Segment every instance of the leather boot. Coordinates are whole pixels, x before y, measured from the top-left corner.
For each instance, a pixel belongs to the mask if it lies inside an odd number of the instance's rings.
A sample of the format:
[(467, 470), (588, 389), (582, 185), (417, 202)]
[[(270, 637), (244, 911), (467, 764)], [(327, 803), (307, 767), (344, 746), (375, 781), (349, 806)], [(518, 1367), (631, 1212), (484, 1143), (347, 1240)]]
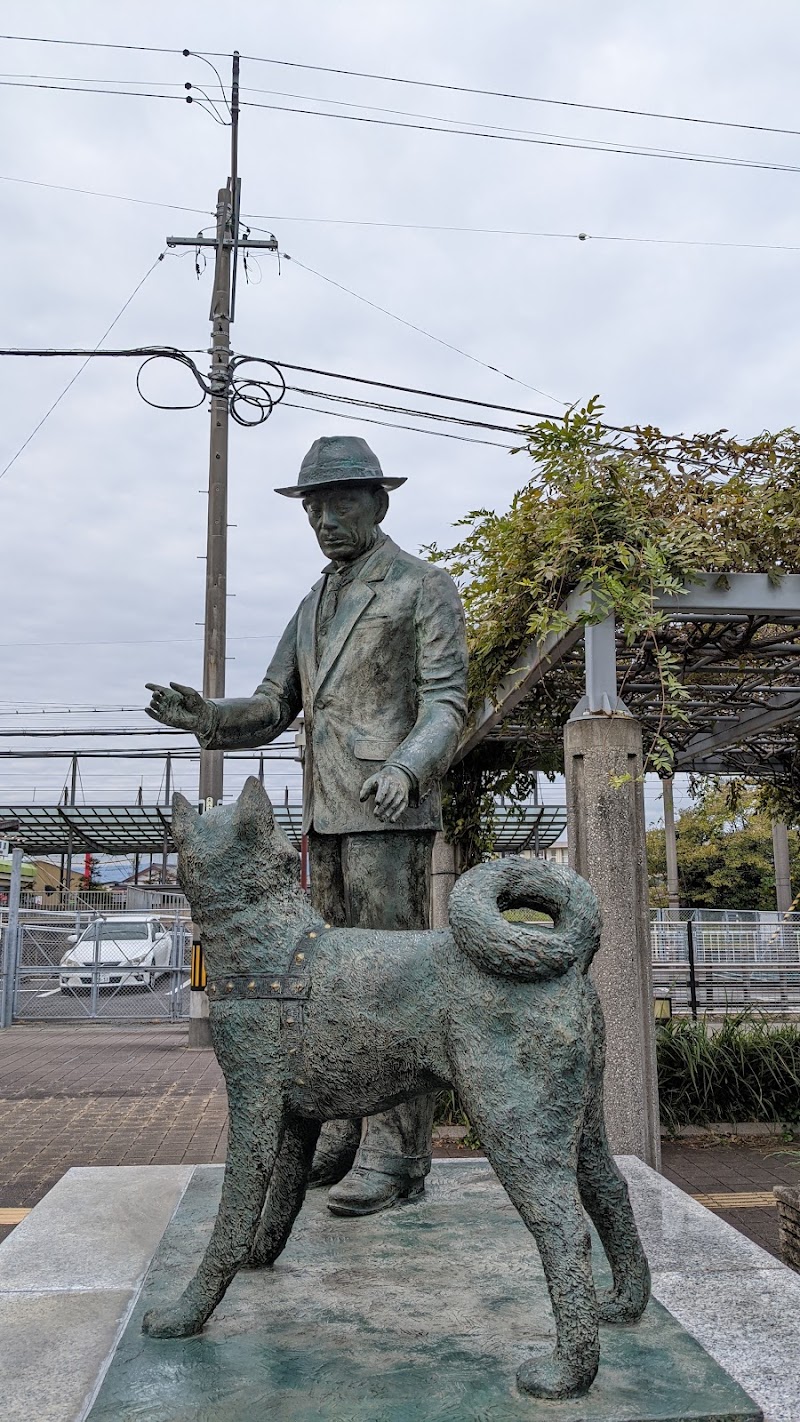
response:
[(320, 1134), (308, 1183), (310, 1188), (332, 1185), (340, 1181), (351, 1169), (361, 1140), (362, 1124), (359, 1120), (341, 1119), (324, 1123)]
[(353, 1169), (329, 1192), (328, 1207), (335, 1215), (358, 1216), (379, 1212), (402, 1202), (420, 1198), (424, 1193), (424, 1179), (431, 1167), (431, 1138), (434, 1096), (421, 1096), (366, 1121), (361, 1143), (356, 1154)]

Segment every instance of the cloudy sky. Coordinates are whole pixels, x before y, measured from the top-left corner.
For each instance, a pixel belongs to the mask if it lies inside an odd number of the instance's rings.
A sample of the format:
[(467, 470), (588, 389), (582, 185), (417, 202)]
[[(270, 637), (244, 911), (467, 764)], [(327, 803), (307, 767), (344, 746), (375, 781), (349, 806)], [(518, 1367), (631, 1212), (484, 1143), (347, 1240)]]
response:
[[(207, 226), (228, 169), (228, 131), (200, 108), (174, 99), (41, 88), (65, 83), (181, 96), (187, 79), (218, 98), (213, 71), (180, 50), (242, 52), (241, 168), (244, 212), (276, 235), (286, 261), (264, 254), (240, 285), (234, 337), (236, 351), (555, 413), (567, 402), (600, 392), (615, 423), (652, 421), (675, 431), (725, 427), (742, 434), (795, 421), (800, 319), (800, 231), (796, 219), (800, 137), (759, 130), (795, 127), (800, 13), (788, 0), (675, 0), (670, 4), (448, 0), (223, 7), (206, 0), (11, 4), (3, 7), (3, 28), (17, 35), (163, 48), (170, 54), (2, 40), (3, 345), (94, 347), (164, 248), (166, 236)], [(138, 727), (145, 680), (201, 681), (207, 412), (157, 412), (137, 396), (134, 361), (92, 362), (0, 480), (2, 571), (2, 728)], [(280, 631), (318, 573), (321, 558), (300, 508), (272, 490), (294, 480), (303, 453), (318, 435), (348, 430), (368, 437), (387, 472), (409, 476), (393, 501), (386, 528), (409, 550), (448, 540), (453, 522), (474, 506), (505, 507), (526, 471), (501, 445), (471, 443), (282, 406), (262, 428), (231, 434), (228, 692), (248, 693), (259, 679)], [(192, 254), (167, 256), (147, 277), (105, 344), (167, 344), (205, 351), (211, 267), (197, 279)], [(8, 464), (77, 369), (78, 362), (5, 359), (0, 470)], [(64, 762), (2, 762), (0, 802), (55, 799), (65, 778)], [(87, 800), (133, 798), (141, 767), (84, 762), (81, 779)], [(561, 101), (536, 103), (322, 72), (302, 65), (362, 71)], [(776, 165), (757, 167), (571, 148), (564, 141), (657, 149)], [(150, 367), (144, 391), (168, 404), (194, 398), (182, 372)], [(507, 134), (502, 141), (386, 124), (440, 125), (449, 119)], [(2, 738), (3, 748), (119, 744), (120, 740)], [(579, 105), (598, 105), (723, 121), (717, 126), (611, 113)], [(269, 765), (268, 785), (297, 784), (291, 761)], [(144, 770), (145, 798), (157, 791), (161, 766)], [(435, 341), (366, 304), (371, 301), (440, 339)], [(127, 202), (59, 188), (116, 194)], [(285, 110), (324, 109), (325, 118)], [(188, 770), (177, 781), (194, 793)]]

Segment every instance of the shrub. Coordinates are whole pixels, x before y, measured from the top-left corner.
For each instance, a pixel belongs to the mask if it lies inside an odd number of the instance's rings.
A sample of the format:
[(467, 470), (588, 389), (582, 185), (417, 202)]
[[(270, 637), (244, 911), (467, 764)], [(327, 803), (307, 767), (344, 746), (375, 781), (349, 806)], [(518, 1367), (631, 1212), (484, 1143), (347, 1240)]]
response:
[(658, 1073), (662, 1127), (669, 1132), (686, 1125), (753, 1121), (796, 1124), (800, 1121), (800, 1025), (776, 1024), (751, 1015), (743, 1014), (726, 1018), (718, 1028), (710, 1028), (704, 1018), (697, 1021), (674, 1019), (659, 1029), (657, 1045)]

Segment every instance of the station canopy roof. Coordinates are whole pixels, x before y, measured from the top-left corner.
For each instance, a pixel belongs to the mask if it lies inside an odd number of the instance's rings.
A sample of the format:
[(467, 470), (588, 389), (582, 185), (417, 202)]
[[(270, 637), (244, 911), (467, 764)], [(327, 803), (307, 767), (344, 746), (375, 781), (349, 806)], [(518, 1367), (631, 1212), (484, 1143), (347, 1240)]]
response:
[[(111, 805), (103, 806), (37, 805), (0, 805), (0, 837), (21, 848), (30, 856), (69, 853), (86, 853), (112, 855), (152, 854), (175, 851), (170, 825), (171, 813), (169, 806)], [(299, 847), (302, 816), (300, 806), (274, 805), (276, 819), (295, 846)]]
[[(89, 853), (111, 855), (153, 854), (174, 851), (168, 806), (150, 805), (73, 806), (36, 804), (32, 805), (0, 805), (0, 837), (23, 849), (28, 856)], [(566, 810), (558, 806), (524, 805), (520, 807), (501, 806), (497, 809), (495, 852), (512, 853), (527, 849), (543, 849), (554, 843), (566, 828)], [(279, 803), (274, 806), (275, 818), (292, 843), (299, 848), (301, 835), (302, 811), (299, 805)]]
[(527, 850), (537, 851), (552, 846), (566, 830), (566, 810), (565, 806), (541, 805), (505, 806), (501, 804), (496, 807), (494, 830), (494, 851), (501, 854), (518, 853)]

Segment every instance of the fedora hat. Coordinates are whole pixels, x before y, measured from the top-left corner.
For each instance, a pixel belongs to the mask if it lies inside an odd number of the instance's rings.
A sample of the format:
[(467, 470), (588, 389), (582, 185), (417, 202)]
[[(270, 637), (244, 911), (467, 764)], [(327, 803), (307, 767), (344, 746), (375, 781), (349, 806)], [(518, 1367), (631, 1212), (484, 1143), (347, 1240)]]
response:
[(383, 473), (378, 459), (363, 438), (351, 436), (329, 436), (317, 439), (302, 461), (296, 485), (275, 489), (279, 494), (292, 498), (302, 498), (314, 491), (337, 485), (378, 485), (387, 490), (394, 490), (407, 481), (404, 477), (386, 478)]

